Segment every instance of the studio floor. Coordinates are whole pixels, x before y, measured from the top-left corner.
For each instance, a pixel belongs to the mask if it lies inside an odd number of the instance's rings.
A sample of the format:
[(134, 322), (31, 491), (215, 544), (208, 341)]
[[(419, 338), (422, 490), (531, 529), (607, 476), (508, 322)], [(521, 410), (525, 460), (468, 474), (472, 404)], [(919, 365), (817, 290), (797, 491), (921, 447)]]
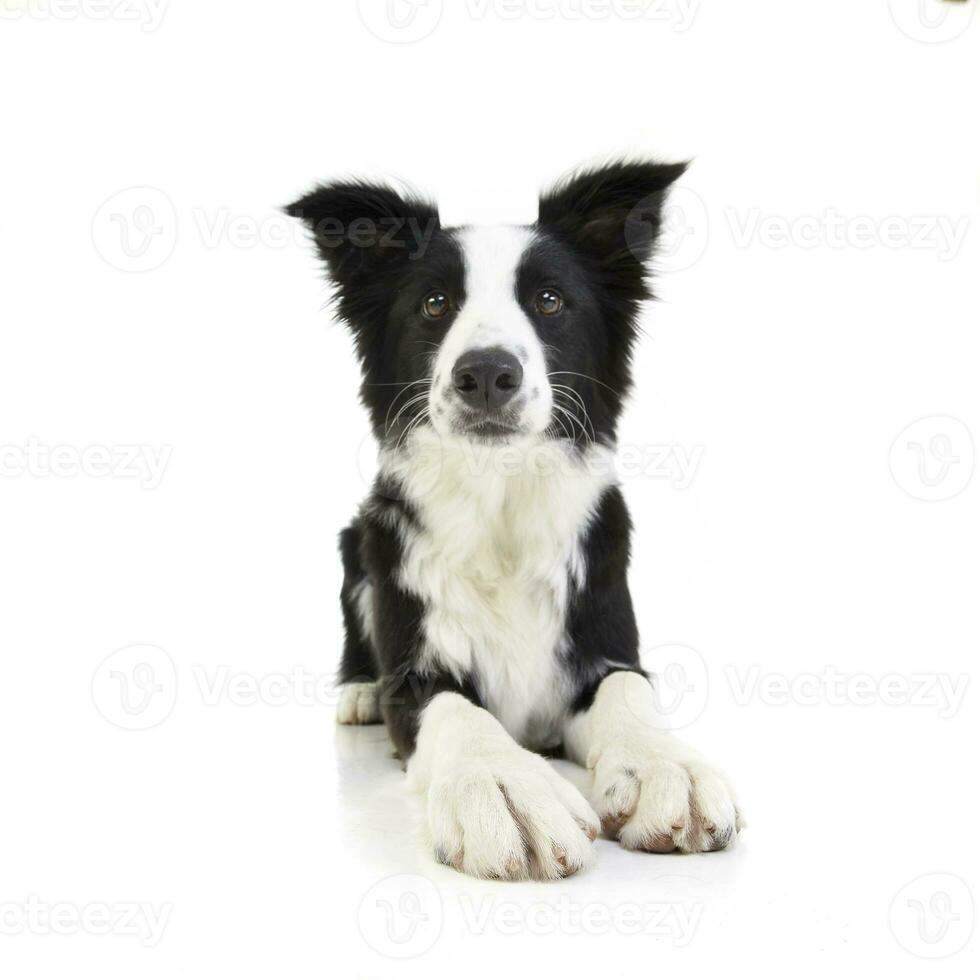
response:
[[(848, 977), (879, 969), (891, 976), (965, 976), (966, 963), (937, 959), (932, 955), (964, 940), (962, 917), (943, 924), (941, 895), (958, 886), (929, 843), (933, 835), (899, 799), (908, 789), (889, 772), (874, 775), (865, 768), (864, 749), (846, 750), (848, 722), (841, 730), (808, 739), (797, 749), (787, 745), (788, 727), (743, 766), (756, 798), (745, 804), (749, 824), (735, 845), (724, 852), (701, 855), (631, 854), (609, 839), (597, 841), (595, 866), (559, 883), (480, 882), (439, 865), (428, 855), (419, 803), (406, 792), (403, 775), (381, 726), (335, 730), (339, 809), (348, 880), (359, 893), (345, 945), (365, 977), (386, 976), (394, 960), (401, 976), (449, 975), (454, 966), (465, 976), (522, 975), (529, 963), (561, 970), (573, 965), (577, 975), (634, 976), (645, 961), (676, 976), (702, 976), (715, 969), (776, 971), (793, 961), (793, 975), (824, 976), (839, 969)], [(571, 763), (554, 761), (557, 769), (587, 794), (588, 773)], [(789, 726), (802, 738), (809, 722)]]

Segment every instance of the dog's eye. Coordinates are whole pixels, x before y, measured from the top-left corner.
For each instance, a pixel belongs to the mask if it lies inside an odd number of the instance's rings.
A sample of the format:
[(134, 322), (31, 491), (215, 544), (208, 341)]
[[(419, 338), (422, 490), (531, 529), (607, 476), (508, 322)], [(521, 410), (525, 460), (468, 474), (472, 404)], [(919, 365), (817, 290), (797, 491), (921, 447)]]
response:
[(422, 304), (422, 312), (428, 319), (439, 319), (446, 315), (449, 311), (451, 306), (449, 298), (444, 292), (438, 291), (434, 291), (425, 298)]
[(560, 312), (563, 308), (563, 299), (560, 293), (552, 289), (545, 289), (538, 292), (535, 301), (535, 307), (538, 312), (545, 316), (552, 316)]

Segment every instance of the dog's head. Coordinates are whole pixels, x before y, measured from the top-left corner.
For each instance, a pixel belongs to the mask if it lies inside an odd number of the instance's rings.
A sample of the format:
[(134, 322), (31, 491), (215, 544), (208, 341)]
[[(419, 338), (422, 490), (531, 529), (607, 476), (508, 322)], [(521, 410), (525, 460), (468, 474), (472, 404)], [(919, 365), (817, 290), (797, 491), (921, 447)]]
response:
[(362, 397), (371, 413), (376, 433), (387, 447), (408, 445), (414, 428), (431, 427), (439, 436), (501, 443), (552, 440), (581, 444), (612, 441), (624, 397), (630, 386), (630, 361), (639, 304), (648, 297), (646, 264), (657, 242), (666, 192), (686, 166), (632, 162), (592, 169), (572, 176), (541, 197), (537, 222), (530, 226), (442, 228), (435, 206), (385, 186), (346, 181), (320, 186), (286, 209), (309, 225), (335, 287), (338, 313), (352, 328), (363, 369)]

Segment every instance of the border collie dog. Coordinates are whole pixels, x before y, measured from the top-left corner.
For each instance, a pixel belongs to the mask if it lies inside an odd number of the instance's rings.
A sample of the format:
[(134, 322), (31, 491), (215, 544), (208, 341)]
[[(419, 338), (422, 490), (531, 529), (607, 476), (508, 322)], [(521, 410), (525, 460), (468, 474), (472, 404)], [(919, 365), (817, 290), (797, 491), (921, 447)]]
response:
[[(617, 422), (630, 386), (631, 352), (668, 189), (686, 166), (630, 161), (579, 172), (540, 197), (538, 222), (530, 226), (442, 227), (434, 205), (386, 186), (348, 181), (320, 185), (286, 209), (308, 225), (335, 289), (338, 316), (352, 329), (363, 374), (362, 396), (380, 446), (379, 476), (354, 521), (341, 535), (344, 581), (341, 600), (346, 629), (338, 720), (349, 725), (384, 722), (413, 787), (425, 796), (428, 830), (437, 859), (471, 875), (505, 879), (556, 879), (588, 866), (600, 829), (631, 850), (701, 852), (727, 847), (740, 829), (740, 815), (726, 777), (659, 725), (652, 685), (639, 664), (637, 627), (627, 582), (631, 524), (613, 469)], [(559, 752), (588, 768), (593, 780), (591, 804), (540, 755)]]

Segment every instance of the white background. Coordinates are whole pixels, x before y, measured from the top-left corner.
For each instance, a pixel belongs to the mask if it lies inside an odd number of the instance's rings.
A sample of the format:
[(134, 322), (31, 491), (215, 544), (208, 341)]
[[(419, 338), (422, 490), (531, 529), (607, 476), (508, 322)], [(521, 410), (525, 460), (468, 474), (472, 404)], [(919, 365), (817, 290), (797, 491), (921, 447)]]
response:
[[(0, 589), (3, 656), (0, 683), (0, 969), (6, 978), (339, 977), (551, 975), (704, 977), (716, 973), (965, 978), (977, 968), (978, 939), (971, 935), (980, 879), (976, 779), (980, 478), (970, 479), (980, 429), (977, 92), (980, 28), (974, 5), (912, 0), (656, 3), (638, 20), (625, 2), (497, 4), (428, 1), (402, 29), (388, 22), (384, 4), (328, 3), (172, 0), (166, 7), (0, 0), (3, 172), (0, 188)], [(312, 249), (275, 211), (318, 179), (348, 174), (404, 177), (439, 198), (446, 222), (532, 221), (538, 187), (578, 163), (624, 152), (696, 160), (674, 200), (657, 304), (647, 311), (623, 442), (654, 460), (624, 476), (637, 530), (632, 580), (648, 666), (680, 682), (677, 724), (733, 774), (751, 825), (731, 852), (693, 857), (631, 854), (600, 841), (597, 868), (560, 884), (515, 886), (471, 881), (430, 861), (382, 729), (336, 730), (329, 686), (341, 646), (335, 537), (364, 493), (373, 462), (348, 339), (330, 320)], [(165, 924), (161, 935), (133, 934), (121, 917), (131, 903), (148, 903)], [(677, 452), (698, 462), (689, 482), (676, 469)]]

